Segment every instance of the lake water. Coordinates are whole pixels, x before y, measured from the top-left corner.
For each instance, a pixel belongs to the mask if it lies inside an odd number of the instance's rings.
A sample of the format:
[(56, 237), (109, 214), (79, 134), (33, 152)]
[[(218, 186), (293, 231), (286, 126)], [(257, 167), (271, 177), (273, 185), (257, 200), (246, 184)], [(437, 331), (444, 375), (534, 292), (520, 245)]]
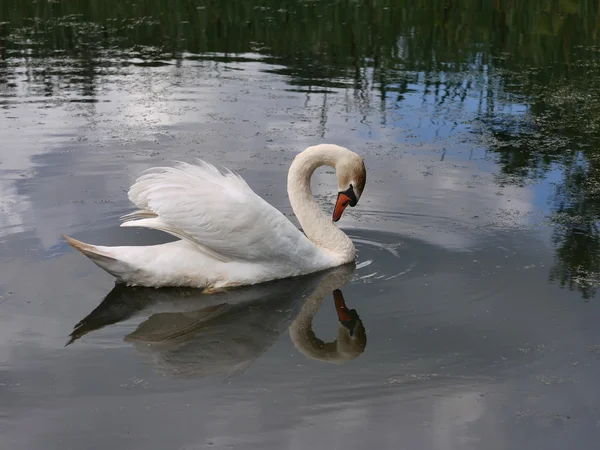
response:
[[(12, 449), (389, 449), (593, 449), (600, 443), (600, 306), (596, 293), (600, 280), (600, 52), (597, 1), (383, 1), (187, 0), (171, 3), (154, 0), (124, 1), (2, 0), (0, 8), (0, 448)], [(199, 157), (238, 171), (255, 191), (295, 221), (286, 195), (286, 172), (295, 153), (322, 141), (346, 146), (364, 156), (369, 176), (362, 200), (338, 222), (357, 244), (356, 266), (207, 297), (189, 289), (126, 289), (63, 241), (62, 234), (103, 245), (148, 244), (169, 239), (157, 232), (119, 228), (119, 216), (133, 210), (125, 192), (144, 168)], [(319, 169), (312, 182), (320, 204), (330, 212), (337, 192), (332, 171)], [(335, 313), (342, 300), (355, 312), (351, 338)]]

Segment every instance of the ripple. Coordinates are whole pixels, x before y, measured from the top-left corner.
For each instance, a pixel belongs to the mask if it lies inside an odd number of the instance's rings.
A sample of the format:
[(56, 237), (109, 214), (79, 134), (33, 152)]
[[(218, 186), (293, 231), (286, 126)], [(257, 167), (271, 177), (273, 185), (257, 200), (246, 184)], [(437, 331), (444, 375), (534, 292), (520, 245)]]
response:
[(370, 283), (374, 281), (388, 281), (407, 274), (413, 270), (418, 263), (409, 259), (407, 260), (401, 257), (398, 249), (404, 246), (403, 237), (399, 234), (353, 230), (349, 235), (355, 244), (357, 251), (357, 260), (356, 269), (352, 281), (355, 282)]

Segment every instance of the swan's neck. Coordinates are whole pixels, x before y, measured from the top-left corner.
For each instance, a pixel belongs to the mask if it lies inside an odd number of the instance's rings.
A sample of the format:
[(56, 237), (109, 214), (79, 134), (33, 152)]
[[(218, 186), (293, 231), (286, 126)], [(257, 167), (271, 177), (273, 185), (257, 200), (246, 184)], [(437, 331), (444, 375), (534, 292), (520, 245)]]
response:
[(318, 167), (326, 165), (335, 168), (338, 161), (343, 155), (343, 148), (333, 145), (318, 145), (307, 149), (296, 156), (290, 168), (288, 176), (288, 193), (291, 205), (298, 220), (307, 237), (318, 246), (331, 252), (335, 257), (340, 259), (340, 263), (346, 263), (354, 260), (356, 251), (354, 245), (349, 237), (335, 225), (330, 214), (325, 214), (316, 202), (313, 196), (310, 184), (311, 178), (314, 172)]

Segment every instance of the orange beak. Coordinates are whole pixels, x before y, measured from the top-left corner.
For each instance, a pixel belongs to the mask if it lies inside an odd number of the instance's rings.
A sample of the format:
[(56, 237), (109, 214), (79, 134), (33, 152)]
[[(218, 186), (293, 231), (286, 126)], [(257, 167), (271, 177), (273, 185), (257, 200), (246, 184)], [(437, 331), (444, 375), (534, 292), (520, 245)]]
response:
[(342, 192), (341, 191), (338, 195), (337, 201), (334, 209), (333, 216), (333, 221), (336, 222), (340, 219), (346, 207), (350, 204), (351, 200), (349, 196)]

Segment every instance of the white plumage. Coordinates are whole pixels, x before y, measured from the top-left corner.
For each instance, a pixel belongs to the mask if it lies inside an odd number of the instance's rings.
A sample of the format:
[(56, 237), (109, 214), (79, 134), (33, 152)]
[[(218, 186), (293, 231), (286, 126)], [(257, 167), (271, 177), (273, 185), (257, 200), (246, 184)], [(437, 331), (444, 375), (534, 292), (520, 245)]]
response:
[(179, 162), (175, 167), (163, 167), (150, 169), (133, 184), (129, 191), (129, 198), (146, 216), (154, 213), (155, 217), (126, 221), (121, 226), (140, 226), (161, 230), (194, 244), (201, 251), (213, 258), (223, 262), (239, 261), (258, 262), (271, 261), (280, 263), (289, 260), (289, 251), (295, 251), (301, 256), (313, 256), (315, 247), (284, 215), (256, 194), (240, 176), (228, 170), (221, 172), (215, 167), (199, 159), (197, 166)]

